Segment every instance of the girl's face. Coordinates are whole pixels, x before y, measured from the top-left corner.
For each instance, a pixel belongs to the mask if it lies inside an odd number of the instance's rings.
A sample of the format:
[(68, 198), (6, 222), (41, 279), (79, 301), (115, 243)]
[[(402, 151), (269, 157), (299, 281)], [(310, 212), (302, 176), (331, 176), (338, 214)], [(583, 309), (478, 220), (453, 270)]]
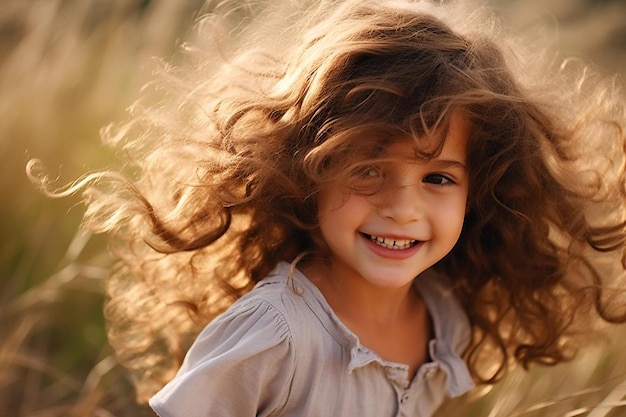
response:
[(367, 171), (363, 180), (382, 184), (374, 194), (347, 193), (341, 184), (332, 184), (323, 188), (319, 194), (318, 209), (321, 234), (331, 252), (330, 274), (336, 279), (355, 278), (380, 288), (397, 288), (409, 285), (415, 277), (440, 260), (451, 250), (459, 238), (465, 215), (468, 190), (468, 175), (466, 167), (468, 126), (466, 121), (458, 112), (452, 116), (448, 134), (442, 152), (432, 160), (424, 161), (415, 159), (415, 149), (410, 141), (399, 141), (388, 147), (387, 156), (394, 162), (385, 162)]

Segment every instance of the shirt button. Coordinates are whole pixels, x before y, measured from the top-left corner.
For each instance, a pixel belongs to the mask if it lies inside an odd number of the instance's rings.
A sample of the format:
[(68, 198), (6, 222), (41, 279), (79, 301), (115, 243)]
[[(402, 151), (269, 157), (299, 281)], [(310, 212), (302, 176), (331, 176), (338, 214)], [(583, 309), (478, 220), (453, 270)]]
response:
[(401, 403), (404, 403), (409, 400), (409, 396), (408, 395), (404, 395), (401, 399)]

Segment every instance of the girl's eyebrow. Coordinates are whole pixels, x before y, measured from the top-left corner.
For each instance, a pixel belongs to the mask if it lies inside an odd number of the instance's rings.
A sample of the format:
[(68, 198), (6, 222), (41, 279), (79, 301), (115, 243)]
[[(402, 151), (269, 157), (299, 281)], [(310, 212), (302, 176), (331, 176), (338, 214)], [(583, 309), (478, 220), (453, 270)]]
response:
[(435, 158), (430, 161), (434, 163), (435, 163), (441, 167), (442, 168), (459, 168), (465, 170), (466, 170), (466, 165), (458, 160), (442, 159)]

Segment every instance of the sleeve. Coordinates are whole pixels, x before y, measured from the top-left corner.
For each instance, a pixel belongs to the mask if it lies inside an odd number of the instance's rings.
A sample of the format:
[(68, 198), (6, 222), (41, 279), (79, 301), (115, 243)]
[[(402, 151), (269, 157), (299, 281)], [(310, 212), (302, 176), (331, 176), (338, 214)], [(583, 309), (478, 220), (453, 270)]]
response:
[(279, 410), (286, 403), (295, 367), (295, 354), (288, 325), (281, 313), (267, 302), (258, 300), (234, 305), (223, 314), (212, 321), (199, 335), (187, 354), (183, 364), (174, 379), (149, 400), (149, 404), (160, 417), (268, 416)]

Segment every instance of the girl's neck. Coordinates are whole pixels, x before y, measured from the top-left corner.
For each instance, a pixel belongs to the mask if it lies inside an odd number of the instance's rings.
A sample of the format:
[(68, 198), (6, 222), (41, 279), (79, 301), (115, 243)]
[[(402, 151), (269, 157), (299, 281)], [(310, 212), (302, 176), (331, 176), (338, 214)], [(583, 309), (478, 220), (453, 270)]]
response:
[(348, 321), (362, 321), (367, 323), (371, 326), (387, 326), (414, 316), (424, 309), (424, 303), (412, 283), (401, 287), (387, 288), (376, 287), (372, 285), (350, 272), (334, 269), (332, 265), (325, 263), (313, 261), (305, 264), (300, 268), (319, 289), (333, 310), (339, 317)]
[(359, 339), (362, 344), (377, 353), (382, 359), (408, 365), (408, 381), (413, 379), (421, 365), (428, 360), (427, 342), (431, 337), (430, 319), (424, 302), (412, 284), (399, 288), (381, 288), (370, 286), (365, 282), (347, 274), (340, 277), (333, 275), (336, 271), (322, 263), (306, 263), (300, 267), (301, 271), (318, 287), (337, 316)]

